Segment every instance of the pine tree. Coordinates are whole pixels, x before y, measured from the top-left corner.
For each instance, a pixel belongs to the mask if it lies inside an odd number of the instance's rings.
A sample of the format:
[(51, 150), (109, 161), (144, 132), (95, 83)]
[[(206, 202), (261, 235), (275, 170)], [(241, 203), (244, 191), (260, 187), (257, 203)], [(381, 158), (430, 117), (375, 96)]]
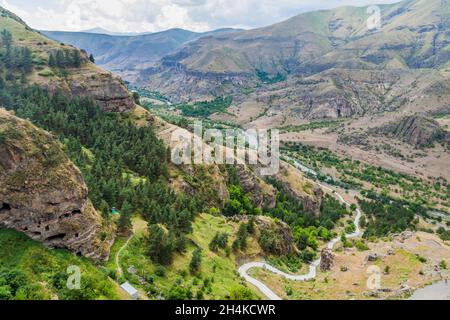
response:
[(236, 252), (237, 251), (240, 249), (240, 243), (239, 239), (237, 239), (233, 242), (232, 246), (232, 250)]
[(90, 54), (89, 59), (92, 63), (95, 63), (95, 59), (93, 55), (94, 54)]
[(178, 215), (176, 223), (177, 230), (183, 233), (188, 234), (192, 232), (192, 224), (191, 219), (192, 219), (191, 215), (189, 211), (185, 209), (186, 210), (181, 211)]
[(199, 248), (193, 252), (193, 253), (191, 261), (189, 266), (191, 274), (196, 274), (200, 271), (202, 259), (201, 253), (202, 255), (202, 250)]
[(105, 200), (101, 200), (101, 203), (99, 209), (104, 219), (109, 219), (110, 217), (110, 208), (108, 204)]
[(118, 229), (120, 233), (128, 233), (132, 228), (132, 224), (131, 219), (133, 212), (133, 208), (131, 204), (127, 201), (125, 201), (122, 207), (118, 224)]
[(239, 240), (240, 248), (241, 250), (245, 250), (247, 247), (247, 236), (248, 238), (247, 224), (243, 224), (245, 223), (241, 224), (238, 231), (237, 238)]
[(49, 58), (48, 65), (53, 68), (57, 66), (57, 64), (55, 56), (52, 54), (50, 54)]
[(158, 225), (154, 224), (149, 226), (148, 254), (153, 261), (157, 263), (164, 265), (168, 265), (172, 262), (173, 244), (172, 239), (168, 235), (165, 230)]
[(4, 29), (1, 34), (2, 46), (8, 50), (10, 50), (12, 46), (12, 42), (13, 38), (11, 32), (7, 31), (9, 30)]
[(64, 50), (63, 52), (64, 60), (63, 67), (66, 68), (73, 66), (73, 56), (71, 51), (69, 50)]
[(255, 217), (253, 216), (252, 215), (249, 219), (247, 226), (247, 230), (250, 235), (254, 235), (256, 230), (255, 221)]
[(58, 50), (55, 57), (56, 62), (56, 66), (60, 68), (64, 68), (65, 66), (65, 56), (63, 51), (62, 50)]
[(26, 47), (21, 50), (21, 57), (22, 63), (21, 61), (22, 67), (22, 72), (26, 74), (31, 73), (32, 69), (33, 69), (32, 52), (30, 48)]
[(73, 50), (72, 55), (72, 61), (73, 67), (78, 68), (81, 66), (81, 56), (79, 51), (77, 50)]

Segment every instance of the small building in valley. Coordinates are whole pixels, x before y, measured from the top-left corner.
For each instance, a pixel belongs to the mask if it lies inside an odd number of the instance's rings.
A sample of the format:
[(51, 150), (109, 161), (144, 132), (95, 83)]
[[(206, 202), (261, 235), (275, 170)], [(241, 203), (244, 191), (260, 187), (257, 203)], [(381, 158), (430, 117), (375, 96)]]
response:
[(128, 282), (126, 282), (120, 286), (126, 292), (134, 299), (136, 300), (140, 298), (139, 292)]

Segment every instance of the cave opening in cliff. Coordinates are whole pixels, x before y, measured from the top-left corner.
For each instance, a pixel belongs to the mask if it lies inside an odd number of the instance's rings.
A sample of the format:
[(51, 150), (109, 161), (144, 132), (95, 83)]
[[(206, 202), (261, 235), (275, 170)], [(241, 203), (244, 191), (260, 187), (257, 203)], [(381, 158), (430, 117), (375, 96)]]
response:
[(59, 219), (65, 219), (69, 218), (73, 216), (80, 215), (82, 214), (81, 210), (75, 210), (69, 213), (66, 213), (59, 217)]
[(51, 236), (46, 239), (46, 241), (57, 241), (62, 240), (64, 239), (66, 235), (65, 233), (60, 233), (62, 234), (56, 234), (58, 235)]
[(10, 205), (7, 203), (2, 203), (2, 205), (0, 207), (0, 213), (6, 212), (11, 210), (12, 209)]

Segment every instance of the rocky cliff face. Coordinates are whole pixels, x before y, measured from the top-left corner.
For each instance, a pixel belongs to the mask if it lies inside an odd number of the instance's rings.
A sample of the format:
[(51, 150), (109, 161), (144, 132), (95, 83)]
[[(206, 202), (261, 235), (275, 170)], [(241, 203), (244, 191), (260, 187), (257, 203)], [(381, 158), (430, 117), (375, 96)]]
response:
[[(295, 245), (294, 239), (291, 228), (285, 223), (281, 221), (275, 221), (270, 218), (261, 216), (256, 218), (256, 224), (259, 230), (259, 238), (258, 240), (260, 244), (266, 252), (268, 254), (275, 254), (279, 256), (286, 256), (291, 254), (298, 253), (298, 251)], [(271, 240), (267, 244), (267, 234), (271, 234)], [(264, 244), (265, 243), (269, 248), (265, 247)], [(266, 239), (264, 239), (265, 235), (266, 233)]]
[[(245, 193), (250, 193), (253, 205), (259, 208), (275, 208), (277, 192), (273, 187), (265, 182), (247, 165), (236, 165), (236, 172)], [(147, 125), (154, 125), (158, 136), (167, 146), (171, 147), (172, 151), (178, 146), (179, 141), (171, 139), (182, 136), (191, 141), (196, 140), (202, 145), (205, 154), (211, 154), (212, 148), (190, 132), (186, 130), (166, 122), (158, 118), (152, 118), (147, 110), (141, 110), (143, 114), (140, 115), (142, 119), (146, 119)], [(201, 167), (207, 168), (206, 173), (203, 177), (203, 181), (207, 188), (211, 190), (211, 186), (215, 190), (221, 201), (220, 205), (223, 206), (225, 202), (229, 197), (227, 182), (228, 178), (226, 170), (220, 170), (219, 166), (214, 164), (205, 166), (201, 165), (197, 165), (185, 164), (177, 168), (192, 178)], [(196, 190), (185, 181), (176, 180), (177, 189), (192, 195)]]
[(71, 92), (74, 96), (81, 97), (89, 97), (98, 102), (104, 111), (109, 112), (126, 112), (131, 110), (134, 108), (135, 104), (129, 93), (127, 88), (119, 78), (109, 73), (97, 68), (82, 68), (83, 72), (72, 74), (67, 80), (68, 85)]
[(12, 13), (0, 7), (0, 25), (5, 27), (5, 29), (11, 32), (13, 40), (13, 46), (22, 47), (29, 47), (33, 52), (34, 60), (36, 64), (32, 73), (28, 77), (28, 82), (47, 88), (51, 91), (62, 90), (76, 97), (88, 97), (98, 102), (103, 109), (108, 112), (126, 112), (132, 110), (135, 105), (134, 100), (130, 94), (125, 84), (118, 78), (98, 67), (89, 61), (87, 54), (84, 50), (80, 50), (81, 64), (79, 68), (72, 67), (62, 68), (48, 66), (49, 57), (59, 51), (70, 52), (80, 49), (71, 46), (53, 41), (27, 26), (22, 20)]
[(60, 144), (49, 134), (35, 127), (28, 122), (18, 119), (0, 108), (0, 227), (12, 228), (25, 233), (33, 239), (39, 241), (52, 248), (66, 248), (80, 255), (96, 260), (105, 260), (108, 256), (114, 233), (110, 226), (105, 224), (88, 199), (88, 191), (79, 171), (68, 159), (61, 149)]
[[(256, 234), (258, 241), (265, 254), (270, 255), (285, 256), (291, 254), (298, 253), (298, 249), (296, 248), (294, 239), (291, 228), (285, 223), (281, 221), (272, 219), (274, 218), (263, 216), (255, 216)], [(234, 216), (228, 220), (239, 223), (249, 223), (249, 216)]]
[(440, 126), (438, 122), (430, 118), (417, 114), (418, 115), (408, 116), (396, 122), (390, 124), (384, 127), (375, 129), (375, 132), (395, 139), (403, 141), (417, 148), (422, 148), (432, 146), (435, 142), (445, 140), (445, 133)]
[(238, 177), (239, 177), (244, 192), (251, 195), (250, 199), (255, 207), (267, 209), (275, 207), (277, 198), (277, 193), (274, 187), (268, 184), (263, 181), (252, 172), (250, 168), (246, 166), (242, 165), (237, 165), (236, 168)]
[(320, 213), (320, 209), (324, 195), (323, 190), (316, 184), (308, 179), (296, 169), (289, 164), (282, 162), (279, 174), (276, 175), (276, 179), (281, 182), (285, 191), (292, 197), (302, 203), (305, 210), (318, 216)]

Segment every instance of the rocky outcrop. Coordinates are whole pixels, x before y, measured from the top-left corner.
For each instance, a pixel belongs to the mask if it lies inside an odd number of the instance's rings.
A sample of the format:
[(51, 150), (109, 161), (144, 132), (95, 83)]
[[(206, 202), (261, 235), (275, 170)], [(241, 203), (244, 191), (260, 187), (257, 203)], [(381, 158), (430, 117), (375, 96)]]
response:
[[(256, 236), (261, 247), (264, 252), (269, 255), (284, 256), (298, 253), (298, 249), (296, 248), (291, 228), (285, 223), (281, 221), (272, 219), (273, 218), (262, 216), (254, 216), (257, 229)], [(241, 223), (247, 223), (249, 220), (249, 216), (235, 216), (229, 219), (230, 221)]]
[(70, 76), (67, 80), (70, 91), (74, 96), (81, 97), (88, 97), (93, 99), (98, 102), (104, 111), (109, 112), (126, 112), (132, 110), (135, 105), (134, 101), (127, 88), (118, 77), (97, 68), (91, 69), (82, 68), (82, 72), (78, 72)]
[[(133, 97), (129, 93), (126, 85), (117, 77), (91, 63), (86, 52), (71, 46), (54, 41), (44, 36), (39, 32), (32, 29), (22, 20), (10, 12), (0, 7), (0, 17), (2, 24), (6, 24), (8, 30), (12, 33), (13, 42), (14, 46), (28, 46), (33, 52), (33, 56), (40, 58), (35, 60), (35, 73), (29, 76), (27, 80), (32, 83), (48, 89), (52, 92), (58, 90), (62, 90), (69, 95), (82, 98), (88, 97), (99, 103), (103, 110), (109, 112), (126, 112), (132, 110), (135, 105)], [(79, 50), (81, 61), (81, 65), (77, 67), (64, 68), (50, 67), (46, 63), (51, 55), (55, 55), (59, 51), (73, 52)], [(36, 64), (39, 59), (39, 65)]]
[(185, 103), (196, 100), (207, 100), (213, 96), (221, 96), (237, 94), (240, 92), (240, 88), (252, 86), (256, 85), (255, 76), (249, 73), (234, 73), (230, 72), (224, 73), (202, 72), (188, 71), (184, 65), (178, 64), (168, 65), (167, 62), (162, 64), (159, 68), (151, 68), (141, 72), (141, 75), (136, 83), (141, 86), (149, 88), (156, 88), (174, 103)]
[(111, 227), (103, 222), (88, 198), (88, 191), (80, 172), (69, 160), (63, 152), (59, 143), (48, 133), (35, 127), (28, 122), (18, 119), (0, 108), (0, 227), (12, 228), (24, 233), (33, 239), (53, 248), (66, 248), (79, 255), (96, 260), (105, 260), (108, 256), (114, 233)]
[(382, 134), (388, 137), (403, 141), (417, 148), (423, 148), (432, 146), (435, 142), (442, 141), (445, 137), (445, 133), (436, 121), (430, 118), (428, 118), (422, 115), (417, 114), (412, 116), (408, 116), (396, 122), (389, 124), (384, 127), (375, 129), (374, 133)]
[(329, 248), (324, 248), (321, 252), (321, 257), (320, 270), (323, 272), (330, 271), (334, 264), (334, 259), (335, 257), (332, 251), (333, 250), (327, 249)]
[(279, 172), (275, 177), (283, 186), (285, 192), (295, 199), (302, 203), (304, 210), (312, 213), (318, 216), (320, 213), (320, 209), (324, 193), (322, 189), (316, 184), (308, 179), (298, 170), (293, 167), (289, 164), (281, 162), (281, 167)]
[(259, 230), (259, 234), (258, 241), (263, 250), (268, 254), (272, 254), (280, 256), (284, 256), (295, 253), (298, 253), (294, 240), (291, 229), (287, 224), (281, 221), (276, 221), (272, 219), (265, 217), (260, 216), (256, 218), (256, 224)]
[(254, 172), (250, 170), (250, 168), (244, 165), (237, 165), (236, 168), (237, 174), (240, 180), (243, 189), (246, 193), (250, 195), (250, 199), (255, 207), (269, 209), (274, 208), (276, 204), (277, 193), (274, 187), (266, 183), (256, 176)]

